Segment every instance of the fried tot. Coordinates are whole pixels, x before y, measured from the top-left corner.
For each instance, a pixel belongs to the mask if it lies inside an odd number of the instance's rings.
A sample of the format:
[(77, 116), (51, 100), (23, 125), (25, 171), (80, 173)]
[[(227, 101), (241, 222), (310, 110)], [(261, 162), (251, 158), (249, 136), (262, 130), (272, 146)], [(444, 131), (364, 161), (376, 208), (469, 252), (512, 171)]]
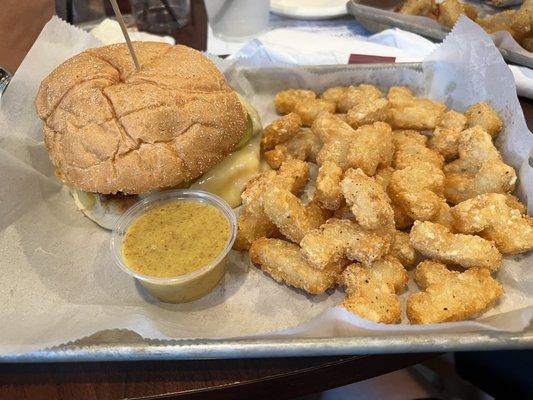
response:
[(347, 113), (351, 109), (357, 105), (364, 102), (373, 101), (383, 97), (383, 94), (376, 86), (367, 84), (362, 84), (357, 86), (349, 86), (345, 91), (340, 97), (338, 101), (337, 106), (338, 110), (342, 113)]
[(277, 228), (268, 218), (263, 211), (253, 212), (245, 207), (241, 211), (237, 218), (237, 225), (238, 229), (235, 241), (233, 247), (234, 250), (243, 251), (249, 250), (252, 243), (259, 238), (264, 237), (275, 237), (279, 236), (279, 232)]
[(341, 168), (331, 161), (325, 161), (319, 169), (316, 181), (314, 200), (322, 207), (329, 210), (337, 210), (341, 206), (343, 199), (340, 184), (343, 173)]
[(373, 178), (369, 177), (360, 169), (347, 169), (341, 184), (342, 193), (347, 203), (350, 207), (358, 223), (365, 229), (377, 229), (394, 225), (394, 214), (390, 202), (390, 200), (385, 191)]
[(306, 126), (310, 127), (318, 115), (320, 113), (325, 111), (327, 112), (334, 113), (336, 109), (335, 103), (321, 99), (311, 99), (298, 102), (294, 108), (294, 112), (299, 115), (302, 121), (303, 126)]
[(465, 128), (467, 120), (463, 114), (450, 110), (443, 115), (441, 120), (438, 124), (429, 142), (429, 147), (434, 150), (438, 151), (446, 160), (451, 160), (458, 157), (458, 143), (461, 132)]
[(383, 121), (387, 121), (388, 117), (389, 101), (384, 98), (379, 98), (375, 100), (362, 101), (349, 110), (346, 117), (346, 122), (355, 129), (363, 125), (371, 124), (375, 122)]
[(416, 259), (416, 252), (414, 248), (410, 242), (410, 237), (408, 233), (399, 231), (396, 231), (391, 245), (389, 255), (395, 258), (405, 267), (412, 266)]
[(444, 226), (453, 231), (453, 220), (451, 212), (451, 208), (443, 199), (438, 211), (431, 220), (431, 222), (434, 222)]
[(503, 286), (491, 277), (490, 271), (484, 268), (476, 267), (467, 270), (461, 273), (449, 270), (442, 264), (432, 261), (424, 261), (418, 265), (415, 271), (415, 280), (424, 291), (409, 296), (407, 303), (407, 316), (412, 324), (426, 324), (466, 320), (472, 318), (486, 310), (503, 294)]
[(298, 244), (306, 234), (324, 224), (326, 220), (325, 214), (316, 204), (312, 203), (306, 206), (294, 195), (289, 190), (273, 187), (266, 192), (263, 196), (263, 204), (265, 213), (269, 219), (287, 239)]
[(345, 93), (348, 88), (347, 86), (335, 86), (337, 87), (333, 87), (329, 88), (323, 92), (320, 96), (320, 98), (333, 103), (337, 106), (338, 103), (343, 94)]
[(263, 152), (273, 149), (278, 145), (287, 141), (297, 134), (302, 124), (300, 116), (295, 113), (289, 113), (266, 126), (263, 131), (260, 145)]
[(399, 130), (393, 132), (393, 140), (395, 147), (395, 151), (392, 163), (393, 167), (397, 169), (402, 169), (415, 163), (420, 162), (427, 162), (436, 166), (437, 168), (442, 169), (444, 162), (443, 156), (438, 152), (427, 147), (428, 137), (413, 130)]
[(416, 15), (427, 16), (433, 13), (436, 9), (436, 5), (435, 0), (406, 0), (402, 5), (399, 11), (400, 13), (410, 15)]
[(306, 291), (311, 294), (320, 294), (331, 288), (336, 286), (337, 276), (341, 270), (341, 266), (336, 270), (319, 270), (310, 266), (301, 253), (298, 246), (292, 243), (277, 239), (261, 238), (253, 242), (250, 248), (249, 253), (251, 261), (278, 282), (283, 282), (289, 285)]
[(310, 90), (298, 89), (290, 89), (288, 90), (281, 91), (276, 94), (274, 102), (276, 111), (280, 114), (287, 114), (293, 112), (297, 104), (301, 101), (311, 100), (316, 98), (316, 93)]
[(503, 127), (503, 121), (497, 112), (486, 102), (480, 102), (471, 106), (464, 112), (467, 119), (467, 127), (471, 128), (472, 127), (479, 126), (482, 128), (493, 138), (499, 134)]
[(374, 231), (365, 230), (355, 223), (349, 220), (344, 220), (332, 218), (322, 225), (304, 236), (300, 243), (302, 253), (311, 265), (319, 269), (325, 269), (331, 264), (335, 264), (345, 258), (367, 264), (379, 259), (389, 251), (392, 240), (392, 233), (384, 230)]
[(291, 159), (296, 159), (304, 161), (316, 162), (316, 157), (322, 146), (322, 141), (309, 129), (303, 128), (291, 138), (282, 144), (276, 145), (274, 149), (264, 152), (263, 157), (272, 169), (279, 169), (282, 163)]
[(433, 130), (441, 119), (446, 110), (446, 105), (426, 98), (416, 97), (408, 88), (402, 87), (391, 87), (387, 96), (390, 106), (388, 122), (393, 128), (398, 129)]
[(393, 201), (402, 208), (409, 217), (415, 220), (431, 220), (439, 211), (443, 200), (444, 180), (444, 175), (441, 170), (430, 163), (424, 162), (419, 162), (402, 169), (393, 172), (389, 186), (389, 193)]
[(505, 195), (494, 193), (479, 195), (456, 205), (451, 211), (453, 218), (454, 227), (458, 232), (472, 234), (476, 234), (488, 240), (494, 241), (500, 252), (504, 254), (516, 254), (528, 251), (533, 250), (533, 218), (521, 213), (518, 209), (514, 208), (508, 204), (508, 199)]
[(396, 323), (400, 322), (401, 316), (401, 309), (399, 299), (396, 293), (405, 289), (408, 279), (407, 273), (398, 260), (388, 256), (384, 258), (376, 261), (366, 267), (359, 263), (349, 265), (342, 274), (341, 281), (346, 288), (347, 295), (343, 301), (342, 306), (351, 312), (362, 317), (378, 323)]
[[(413, 223), (413, 219), (409, 217), (405, 211), (396, 203), (392, 200), (391, 205), (393, 210), (395, 227), (400, 230), (410, 228)], [(379, 168), (374, 176), (377, 183), (380, 184), (391, 198), (388, 188), (392, 175), (395, 170), (391, 167)]]
[(455, 263), (465, 268), (480, 267), (486, 268), (493, 272), (499, 269), (502, 263), (502, 256), (493, 242), (482, 238), (478, 236), (451, 233), (449, 229), (442, 225), (427, 221), (415, 221), (410, 233), (410, 237), (411, 245), (424, 256), (447, 263)]
[(459, 2), (458, 0), (444, 0), (442, 3), (438, 4), (438, 11), (439, 11), (437, 19), (438, 22), (448, 28), (452, 28), (461, 14), (467, 15), (470, 19), (475, 20), (477, 16), (477, 11), (472, 5)]

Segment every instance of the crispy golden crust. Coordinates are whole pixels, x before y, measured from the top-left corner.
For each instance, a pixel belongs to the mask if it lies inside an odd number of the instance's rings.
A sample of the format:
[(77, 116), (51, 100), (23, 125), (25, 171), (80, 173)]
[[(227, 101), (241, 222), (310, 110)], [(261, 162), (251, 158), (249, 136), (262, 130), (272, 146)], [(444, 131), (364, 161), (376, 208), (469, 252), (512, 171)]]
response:
[(355, 129), (363, 125), (371, 124), (375, 122), (382, 121), (382, 122), (387, 121), (388, 117), (389, 101), (384, 98), (377, 98), (379, 99), (364, 101), (359, 103), (349, 110), (346, 116), (346, 122)]
[(411, 266), (415, 262), (416, 256), (416, 252), (414, 248), (410, 242), (410, 237), (408, 233), (399, 231), (396, 231), (390, 248), (389, 255), (395, 258), (405, 267)]
[(341, 97), (346, 91), (349, 88), (346, 86), (335, 86), (337, 87), (333, 87), (329, 88), (320, 95), (320, 98), (324, 99), (324, 100), (332, 102), (336, 105), (337, 105)]
[(461, 14), (465, 14), (474, 21), (477, 16), (477, 12), (475, 8), (469, 4), (465, 4), (456, 0), (445, 0), (437, 6), (439, 11), (437, 21), (441, 24), (449, 28), (452, 28)]
[(316, 162), (316, 157), (322, 146), (322, 142), (309, 128), (303, 128), (291, 138), (282, 144), (276, 145), (274, 149), (267, 151), (263, 154), (264, 158), (271, 168), (278, 169), (285, 160), (296, 159), (304, 161)]
[(265, 127), (262, 133), (261, 142), (261, 150), (266, 151), (274, 149), (278, 145), (287, 141), (299, 132), (302, 122), (300, 116), (295, 113), (289, 113), (273, 122)]
[(344, 93), (340, 97), (338, 101), (337, 106), (339, 112), (343, 113), (347, 113), (351, 109), (362, 102), (366, 102), (376, 100), (379, 98), (383, 97), (383, 94), (375, 85), (362, 84), (361, 85), (348, 87)]
[(467, 119), (467, 126), (470, 127), (479, 126), (485, 130), (493, 138), (499, 134), (503, 126), (503, 121), (497, 112), (486, 102), (480, 102), (471, 106), (464, 112)]
[(357, 221), (363, 228), (370, 229), (376, 229), (393, 226), (394, 222), (394, 215), (390, 200), (385, 191), (374, 178), (369, 177), (360, 169), (350, 169), (347, 170), (341, 183), (341, 187), (343, 195), (351, 209)]
[(477, 234), (488, 240), (494, 241), (498, 249), (504, 254), (516, 254), (528, 251), (533, 250), (533, 218), (521, 213), (519, 210), (508, 205), (508, 198), (501, 194), (492, 193), (490, 194), (482, 194), (458, 204), (452, 208), (451, 212), (453, 216), (454, 227), (458, 232), (472, 234)]
[(472, 268), (464, 272), (450, 271), (442, 264), (431, 261), (425, 261), (418, 265), (415, 272), (415, 279), (424, 291), (411, 295), (407, 302), (407, 315), (411, 323), (418, 324), (426, 324), (466, 320), (474, 317), (490, 307), (503, 293), (502, 285), (492, 278), (489, 270), (477, 267)]
[(415, 221), (410, 233), (410, 238), (411, 244), (414, 248), (425, 256), (442, 262), (457, 264), (465, 268), (480, 267), (486, 268), (491, 271), (495, 271), (499, 269), (502, 263), (502, 256), (493, 242), (482, 238), (478, 236), (451, 233), (449, 229), (442, 225), (430, 222)]
[(412, 15), (418, 15), (427, 16), (436, 10), (435, 0), (406, 0), (402, 5), (399, 12), (403, 14)]
[(310, 90), (298, 89), (290, 89), (288, 90), (281, 91), (276, 94), (274, 102), (276, 110), (279, 114), (287, 114), (293, 112), (297, 104), (301, 101), (311, 100), (316, 98), (316, 93)]
[(392, 166), (396, 169), (401, 169), (419, 162), (427, 162), (436, 166), (437, 168), (442, 169), (444, 162), (443, 156), (438, 152), (427, 147), (428, 140), (426, 136), (415, 131), (411, 130), (400, 130), (393, 132), (393, 140), (395, 147), (395, 151), (392, 163)]
[(88, 50), (68, 60), (53, 71), (41, 84), (35, 103), (38, 114), (44, 122), (45, 142), (58, 176), (68, 184), (84, 191), (104, 193), (139, 193), (158, 188), (174, 186), (197, 177), (232, 151), (246, 130), (246, 114), (236, 94), (228, 85), (224, 77), (208, 59), (195, 50), (180, 45), (176, 46), (146, 42), (134, 42), (142, 67), (140, 72), (134, 71), (126, 45), (118, 44)]
[(299, 251), (299, 247), (295, 244), (277, 239), (260, 238), (253, 243), (250, 249), (249, 253), (251, 261), (278, 282), (283, 282), (294, 287), (302, 289), (312, 294), (319, 294), (323, 293), (328, 289), (336, 286), (337, 276), (340, 272), (343, 266), (339, 265), (337, 269), (323, 270), (319, 270), (311, 267)]
[(447, 160), (452, 160), (458, 156), (458, 142), (461, 131), (466, 127), (466, 117), (462, 114), (452, 110), (450, 110), (443, 115), (441, 120), (438, 124), (429, 142), (429, 147), (437, 151)]
[(325, 161), (320, 168), (316, 179), (314, 200), (322, 207), (329, 210), (337, 210), (341, 206), (343, 199), (340, 184), (342, 177), (342, 169), (333, 162), (331, 161)]
[(304, 100), (297, 103), (293, 111), (300, 116), (302, 121), (302, 125), (310, 127), (318, 115), (322, 112), (327, 112), (334, 113), (336, 108), (335, 103), (322, 99), (312, 99), (308, 100)]
[(362, 169), (365, 174), (372, 176), (376, 173), (377, 169), (390, 166), (394, 151), (394, 146), (392, 140), (392, 130), (388, 124), (381, 122), (376, 122), (372, 124), (359, 127), (355, 132), (355, 137), (351, 144), (347, 157), (347, 161), (348, 167)]

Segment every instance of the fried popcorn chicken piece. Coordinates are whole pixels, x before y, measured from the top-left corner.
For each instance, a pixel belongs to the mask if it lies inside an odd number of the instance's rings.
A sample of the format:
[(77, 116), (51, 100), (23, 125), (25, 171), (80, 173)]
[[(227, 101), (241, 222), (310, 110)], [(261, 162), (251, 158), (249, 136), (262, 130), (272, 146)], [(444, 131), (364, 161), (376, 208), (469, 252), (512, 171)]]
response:
[(273, 149), (278, 145), (287, 141), (299, 132), (302, 122), (299, 115), (291, 112), (268, 125), (264, 128), (261, 139), (261, 151), (267, 151)]
[(516, 173), (512, 167), (505, 164), (502, 159), (500, 154), (492, 142), (490, 135), (480, 126), (476, 126), (463, 131), (460, 137), (458, 146), (459, 158), (445, 166), (446, 181), (445, 196), (450, 203), (457, 204), (467, 199), (483, 193), (509, 193), (513, 191), (516, 183)]
[(438, 22), (446, 27), (452, 28), (461, 14), (467, 15), (470, 19), (475, 20), (477, 17), (477, 13), (476, 9), (472, 5), (459, 2), (458, 0), (445, 0), (437, 6), (439, 11), (437, 19)]
[(410, 15), (414, 15), (427, 16), (433, 13), (436, 9), (435, 0), (406, 0), (403, 4), (399, 11), (400, 13)]
[(411, 295), (407, 302), (407, 316), (412, 324), (425, 324), (467, 320), (480, 314), (494, 303), (503, 293), (503, 288), (501, 284), (491, 277), (490, 271), (484, 268), (476, 267), (467, 270), (461, 273), (448, 270), (445, 265), (432, 261), (424, 261), (418, 265), (415, 271), (415, 280), (424, 291)]
[(377, 229), (394, 225), (394, 214), (390, 202), (390, 200), (385, 191), (373, 178), (369, 177), (360, 169), (348, 169), (341, 183), (341, 189), (344, 197), (347, 203), (350, 207), (358, 223), (365, 229)]
[(435, 129), (433, 135), (429, 141), (429, 147), (439, 152), (447, 160), (455, 159), (458, 155), (458, 142), (461, 131), (465, 129), (467, 119), (464, 115), (453, 110), (450, 110), (445, 113)]
[(351, 109), (357, 105), (363, 102), (373, 101), (383, 97), (383, 94), (376, 86), (367, 84), (360, 84), (362, 85), (348, 87), (338, 100), (337, 106), (338, 110), (342, 113), (347, 113)]
[(515, 10), (506, 10), (498, 13), (489, 14), (482, 18), (477, 18), (476, 21), (483, 29), (489, 33), (493, 33), (504, 30), (508, 31), (515, 39), (520, 40), (523, 35), (522, 33), (512, 28), (514, 19), (515, 19), (517, 11)]
[(317, 229), (310, 232), (301, 240), (300, 244), (302, 253), (313, 266), (319, 269), (327, 268), (331, 264), (335, 264), (345, 258), (367, 264), (376, 260), (388, 253), (392, 240), (392, 232), (384, 230), (372, 231), (365, 230), (355, 223), (349, 220), (331, 218)]
[(292, 243), (277, 239), (261, 238), (253, 242), (249, 251), (250, 258), (253, 264), (257, 265), (265, 272), (278, 282), (283, 282), (294, 287), (302, 289), (311, 294), (319, 294), (323, 293), (330, 288), (336, 286), (337, 276), (341, 271), (340, 267), (336, 270), (319, 270), (310, 266), (301, 253), (298, 246)]
[(314, 200), (322, 207), (329, 210), (337, 210), (341, 206), (343, 199), (340, 184), (343, 174), (342, 169), (333, 162), (329, 161), (325, 161), (319, 169), (316, 181)]
[(439, 210), (431, 220), (431, 222), (437, 223), (446, 227), (451, 230), (453, 230), (453, 218), (451, 212), (451, 207), (443, 200), (440, 205)]
[(533, 29), (533, 2), (530, 0), (526, 0), (517, 11), (511, 18), (511, 26), (513, 30), (522, 34), (529, 34)]
[(399, 231), (396, 231), (392, 242), (390, 250), (389, 255), (397, 259), (404, 267), (411, 266), (415, 262), (416, 256), (416, 252), (414, 248), (410, 242), (410, 237), (408, 233)]
[(508, 205), (508, 199), (505, 195), (494, 193), (482, 194), (458, 204), (451, 209), (455, 228), (458, 232), (472, 234), (476, 234), (488, 240), (494, 241), (500, 252), (504, 254), (516, 254), (528, 251), (533, 250), (533, 218), (521, 213), (519, 210)]
[(527, 212), (527, 207), (515, 196), (511, 194), (505, 194), (506, 198), (506, 203), (509, 207), (517, 210), (522, 214), (526, 214)]
[(410, 233), (410, 237), (411, 243), (414, 248), (425, 256), (439, 261), (457, 264), (465, 268), (480, 267), (486, 268), (493, 272), (499, 269), (502, 263), (502, 256), (493, 242), (482, 238), (478, 236), (451, 233), (449, 229), (442, 225), (427, 221), (415, 221)]
[(263, 196), (263, 204), (265, 213), (270, 220), (286, 238), (293, 242), (298, 244), (305, 235), (325, 223), (326, 219), (325, 215), (322, 211), (316, 204), (312, 203), (306, 206), (294, 195), (289, 190), (273, 187), (266, 192)]
[(404, 87), (390, 87), (387, 97), (390, 105), (388, 122), (393, 128), (398, 129), (430, 130), (434, 129), (446, 110), (446, 106), (444, 104), (421, 97), (415, 97), (409, 89)]
[(403, 209), (410, 218), (417, 220), (430, 220), (439, 212), (441, 204), (443, 200), (443, 194), (445, 177), (441, 170), (432, 164), (425, 162), (419, 162), (402, 169), (393, 172), (389, 186), (389, 193), (393, 201)]
[[(406, 229), (411, 227), (413, 223), (413, 219), (409, 217), (403, 209), (399, 205), (392, 201), (391, 206), (393, 210), (394, 216), (394, 222), (397, 229)], [(391, 167), (379, 168), (374, 176), (377, 183), (381, 185), (382, 187), (387, 193), (391, 198), (388, 188), (392, 175), (395, 170)]]
[(480, 102), (471, 106), (464, 112), (467, 119), (467, 127), (472, 128), (470, 127), (480, 126), (493, 138), (499, 134), (503, 127), (503, 121), (497, 112), (486, 102)]
[(335, 86), (337, 87), (333, 87), (329, 88), (320, 95), (320, 98), (330, 102), (333, 102), (336, 106), (342, 96), (346, 91), (349, 88), (346, 86)]
[(347, 295), (343, 301), (342, 306), (351, 312), (362, 317), (378, 323), (399, 323), (401, 318), (401, 308), (399, 299), (396, 293), (404, 289), (408, 279), (407, 273), (398, 260), (388, 256), (384, 258), (376, 261), (367, 267), (359, 263), (349, 265), (342, 274), (341, 279), (346, 288)]
[(437, 168), (442, 169), (444, 162), (443, 156), (438, 152), (427, 147), (428, 137), (413, 130), (398, 130), (393, 132), (393, 141), (395, 145), (395, 151), (392, 164), (394, 168), (401, 169), (418, 162), (427, 162), (436, 166)]
[(298, 89), (289, 89), (287, 90), (281, 91), (276, 94), (274, 102), (276, 110), (279, 114), (287, 114), (293, 112), (297, 104), (301, 101), (311, 100), (316, 98), (316, 93), (310, 90)]
[(388, 113), (389, 103), (387, 99), (383, 98), (379, 98), (375, 100), (362, 101), (349, 110), (346, 117), (346, 122), (355, 129), (363, 125), (371, 124), (380, 121), (386, 121), (388, 118)]
[(321, 99), (312, 99), (301, 101), (295, 105), (294, 112), (297, 113), (301, 118), (303, 126), (311, 126), (318, 114), (324, 111), (334, 113), (336, 109), (335, 103)]
[(274, 149), (266, 151), (263, 155), (265, 160), (271, 168), (278, 170), (283, 162), (292, 159), (296, 159), (304, 161), (316, 162), (316, 157), (322, 146), (322, 142), (309, 128), (303, 128), (291, 138), (282, 144), (276, 145)]
[(314, 122), (312, 129), (320, 138), (325, 143), (317, 156), (317, 161), (320, 166), (326, 161), (331, 161), (338, 165), (341, 169), (345, 170), (351, 167), (360, 168), (368, 175), (374, 175), (378, 167), (384, 167), (390, 165), (393, 153), (392, 132), (388, 124), (380, 122), (362, 126), (355, 130), (333, 114), (327, 113), (321, 113)]
[(282, 188), (287, 190), (292, 193), (296, 193), (306, 184), (309, 177), (309, 165), (305, 162), (297, 160), (290, 160), (283, 163), (278, 171), (267, 171), (257, 175), (247, 183), (241, 197), (243, 204), (243, 208), (237, 220), (238, 229), (235, 243), (233, 247), (237, 250), (247, 250), (256, 239), (263, 237), (275, 236), (278, 232), (277, 228), (268, 218), (264, 211), (263, 202), (263, 196), (265, 192), (274, 187)]

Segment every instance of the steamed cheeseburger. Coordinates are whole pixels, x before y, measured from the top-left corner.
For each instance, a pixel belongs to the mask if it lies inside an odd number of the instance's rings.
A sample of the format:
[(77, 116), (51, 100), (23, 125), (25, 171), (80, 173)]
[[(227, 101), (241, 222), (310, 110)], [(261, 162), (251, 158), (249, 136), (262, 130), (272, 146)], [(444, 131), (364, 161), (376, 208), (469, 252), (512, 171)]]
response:
[(157, 189), (189, 186), (195, 179), (202, 177), (195, 185), (223, 196), (234, 206), (238, 204), (239, 185), (259, 170), (257, 140), (248, 141), (261, 128), (256, 112), (228, 85), (225, 78), (212, 62), (197, 51), (185, 46), (150, 42), (135, 42), (134, 46), (141, 65), (140, 72), (136, 71), (125, 43), (87, 50), (71, 58), (52, 71), (42, 82), (35, 101), (37, 112), (44, 123), (43, 130), (45, 143), (58, 177), (69, 186), (77, 205), (88, 216), (104, 227), (110, 228), (118, 215), (141, 195)]

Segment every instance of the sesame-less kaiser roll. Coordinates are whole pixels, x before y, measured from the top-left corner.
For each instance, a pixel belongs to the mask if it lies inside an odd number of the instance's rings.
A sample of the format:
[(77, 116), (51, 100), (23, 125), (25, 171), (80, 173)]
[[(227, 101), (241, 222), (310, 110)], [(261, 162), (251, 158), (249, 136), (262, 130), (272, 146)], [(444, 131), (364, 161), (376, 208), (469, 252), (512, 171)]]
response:
[(71, 58), (56, 68), (42, 82), (35, 102), (38, 115), (44, 122), (45, 143), (58, 177), (71, 186), (84, 191), (111, 194), (119, 192), (137, 194), (155, 189), (175, 186), (198, 177), (233, 151), (247, 130), (247, 114), (237, 96), (216, 66), (199, 52), (185, 46), (146, 42), (135, 42), (134, 46), (141, 65), (140, 73), (136, 71), (125, 43), (87, 50)]

